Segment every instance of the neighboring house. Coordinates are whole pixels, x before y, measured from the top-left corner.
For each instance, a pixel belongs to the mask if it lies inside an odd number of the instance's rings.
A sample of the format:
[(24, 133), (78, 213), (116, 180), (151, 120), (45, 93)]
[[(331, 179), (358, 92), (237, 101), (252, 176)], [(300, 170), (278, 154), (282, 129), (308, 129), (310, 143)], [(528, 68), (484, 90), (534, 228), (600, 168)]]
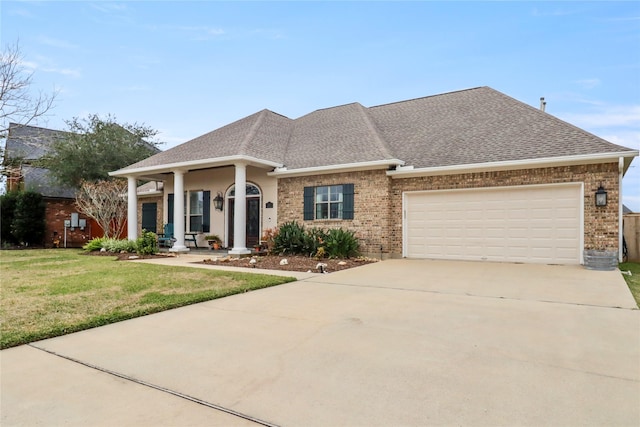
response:
[[(38, 161), (44, 156), (50, 152), (55, 142), (64, 139), (68, 136), (68, 132), (11, 123), (8, 132), (3, 162), (7, 176), (7, 191), (18, 190), (30, 190), (40, 193), (43, 197), (46, 206), (45, 213), (46, 228), (44, 245), (48, 247), (57, 246), (80, 247), (92, 238), (102, 236), (103, 232), (99, 225), (94, 221), (79, 213), (75, 204), (76, 189), (58, 184), (48, 170), (38, 166)], [(71, 223), (69, 227), (65, 227), (65, 221), (74, 221), (78, 219), (78, 224)], [(140, 196), (151, 195), (147, 191)]]
[[(184, 231), (219, 234), (232, 254), (245, 254), (266, 229), (294, 220), (308, 227), (345, 228), (355, 232), (364, 253), (386, 257), (400, 257), (568, 264), (583, 263), (583, 251), (593, 249), (621, 252), (621, 180), (637, 151), (615, 145), (544, 112), (487, 87), (483, 87), (366, 108), (356, 103), (318, 110), (293, 120), (266, 109), (110, 174), (129, 178), (129, 222), (138, 217), (135, 187), (139, 178), (164, 181), (162, 222), (174, 224), (176, 241), (172, 251), (186, 251)], [(596, 206), (596, 192), (606, 192), (606, 205)], [(129, 229), (130, 238), (137, 229), (132, 225)]]

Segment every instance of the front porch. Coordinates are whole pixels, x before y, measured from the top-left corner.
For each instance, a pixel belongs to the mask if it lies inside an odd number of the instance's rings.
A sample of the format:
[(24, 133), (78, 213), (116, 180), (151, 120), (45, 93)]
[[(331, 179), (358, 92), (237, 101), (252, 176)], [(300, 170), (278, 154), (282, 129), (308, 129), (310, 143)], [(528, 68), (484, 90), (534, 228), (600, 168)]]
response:
[(138, 197), (136, 189), (140, 180), (163, 181), (162, 203), (158, 203), (163, 211), (157, 213), (158, 218), (162, 218), (162, 227), (158, 226), (158, 230), (165, 228), (167, 224), (172, 225), (171, 247), (162, 249), (172, 252), (181, 253), (186, 252), (213, 253), (209, 248), (205, 235), (219, 235), (224, 255), (242, 256), (251, 255), (257, 251), (253, 248), (260, 243), (263, 230), (277, 226), (277, 179), (267, 175), (276, 165), (247, 160), (230, 163), (210, 162), (209, 167), (195, 168), (172, 168), (168, 170), (147, 171), (126, 175), (128, 182), (128, 237), (135, 240), (141, 231), (138, 213)]

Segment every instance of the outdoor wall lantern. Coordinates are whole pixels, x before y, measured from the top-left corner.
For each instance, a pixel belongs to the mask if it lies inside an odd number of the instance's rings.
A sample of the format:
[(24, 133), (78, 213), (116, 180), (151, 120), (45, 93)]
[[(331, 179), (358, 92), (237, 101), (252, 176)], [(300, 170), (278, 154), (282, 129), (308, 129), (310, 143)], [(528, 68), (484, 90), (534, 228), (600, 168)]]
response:
[(607, 193), (605, 189), (604, 189), (601, 184), (595, 194), (595, 202), (596, 206), (601, 207), (603, 207), (607, 205)]
[(221, 192), (218, 192), (216, 197), (213, 199), (214, 207), (216, 210), (221, 211), (223, 210), (224, 199)]

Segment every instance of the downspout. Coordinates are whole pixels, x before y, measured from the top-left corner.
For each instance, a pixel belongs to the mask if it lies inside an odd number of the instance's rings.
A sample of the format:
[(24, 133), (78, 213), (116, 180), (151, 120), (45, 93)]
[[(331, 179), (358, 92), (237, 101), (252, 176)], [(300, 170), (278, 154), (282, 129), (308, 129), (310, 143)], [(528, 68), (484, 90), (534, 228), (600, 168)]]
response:
[(624, 239), (623, 231), (623, 212), (622, 193), (623, 185), (624, 159), (623, 157), (619, 157), (619, 164), (618, 162), (619, 170), (619, 193), (618, 210), (619, 232), (619, 262), (623, 262), (623, 237)]

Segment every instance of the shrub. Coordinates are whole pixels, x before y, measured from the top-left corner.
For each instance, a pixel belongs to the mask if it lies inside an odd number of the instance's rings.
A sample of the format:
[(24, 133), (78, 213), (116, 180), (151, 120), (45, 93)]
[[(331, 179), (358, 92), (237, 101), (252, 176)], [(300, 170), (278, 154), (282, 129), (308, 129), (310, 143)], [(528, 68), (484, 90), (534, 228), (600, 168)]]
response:
[(11, 231), (16, 240), (27, 245), (43, 243), (46, 228), (45, 219), (45, 205), (41, 194), (31, 191), (27, 191), (18, 193), (15, 207), (14, 216), (11, 226)]
[(19, 193), (15, 191), (10, 192), (0, 196), (0, 238), (3, 244), (13, 245), (19, 243), (12, 232), (12, 225)]
[(281, 225), (277, 234), (274, 238), (274, 252), (280, 254), (298, 254), (302, 253), (305, 245), (305, 236), (304, 227), (294, 221)]
[(142, 255), (146, 255), (155, 254), (158, 252), (157, 235), (151, 231), (142, 230), (142, 234), (136, 241), (136, 250), (137, 254)]
[(353, 232), (339, 228), (340, 229), (330, 229), (327, 233), (325, 243), (325, 250), (330, 258), (348, 258), (352, 256), (357, 256), (359, 251), (359, 243)]
[(100, 238), (95, 238), (86, 243), (83, 247), (83, 250), (88, 251), (86, 252), (98, 251), (102, 249), (105, 241), (108, 240), (104, 237), (98, 237)]
[(119, 239), (106, 238), (103, 243), (103, 246), (107, 251), (116, 253), (123, 252), (131, 253), (136, 252), (136, 242), (131, 240), (123, 239), (119, 240)]
[(304, 235), (304, 244), (302, 253), (308, 256), (324, 257), (324, 250), (322, 251), (322, 255), (318, 255), (319, 248), (323, 246), (326, 239), (326, 233), (323, 229), (314, 227), (307, 230)]

